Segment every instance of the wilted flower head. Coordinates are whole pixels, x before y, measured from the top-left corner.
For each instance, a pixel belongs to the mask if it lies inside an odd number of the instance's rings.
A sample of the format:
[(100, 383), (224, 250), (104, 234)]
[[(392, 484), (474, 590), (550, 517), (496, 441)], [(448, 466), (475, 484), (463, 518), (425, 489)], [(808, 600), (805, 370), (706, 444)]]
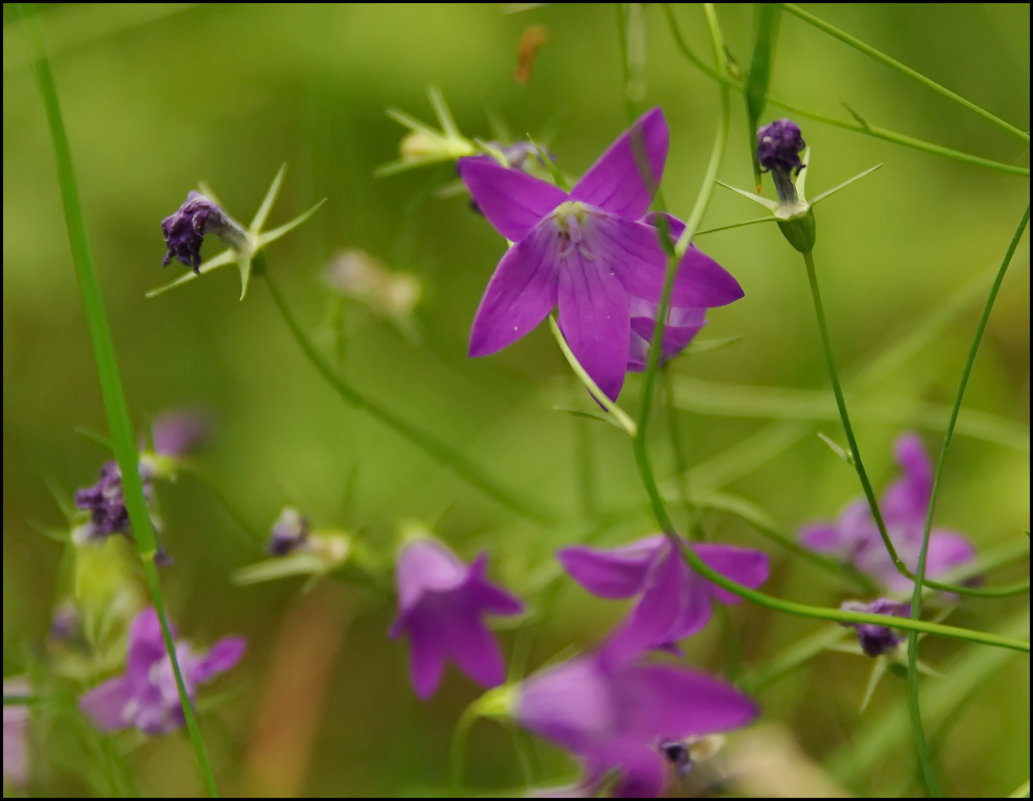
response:
[(754, 701), (727, 683), (686, 668), (670, 665), (643, 665), (606, 650), (580, 656), (530, 677), (517, 688), (514, 715), (523, 726), (569, 750), (584, 763), (583, 788), (590, 792), (596, 790), (610, 771), (620, 774), (613, 794), (619, 797), (658, 797), (663, 791), (670, 757), (661, 751), (661, 745), (691, 735), (706, 735), (725, 731), (750, 723), (759, 713)]
[(757, 138), (758, 142), (757, 151), (758, 161), (764, 170), (777, 171), (784, 173), (794, 172), (798, 173), (804, 166), (798, 155), (807, 147), (799, 127), (790, 119), (780, 119), (758, 130)]
[[(78, 535), (85, 540), (102, 539), (113, 533), (127, 534), (130, 529), (130, 519), (125, 503), (121, 476), (116, 462), (108, 461), (102, 467), (98, 482), (92, 486), (76, 491), (75, 498), (76, 508), (90, 511), (90, 522)], [(145, 497), (150, 501), (152, 493), (151, 477), (145, 466), (141, 463), (141, 473)]]
[[(5, 702), (3, 709), (3, 763), (2, 768), (4, 784), (17, 788), (24, 788), (28, 784), (30, 763), (29, 758), (28, 733), (30, 707), (27, 703), (9, 704)], [(28, 679), (20, 678), (3, 680), (3, 693), (5, 697), (18, 695), (27, 696), (32, 692)]]
[[(668, 130), (661, 109), (654, 109), (635, 122), (594, 164), (569, 193), (549, 183), (481, 157), (460, 159), (459, 171), (479, 209), (505, 238), (515, 243), (502, 258), (486, 290), (472, 326), (469, 355), (488, 356), (530, 333), (558, 304), (560, 327), (575, 357), (605, 395), (615, 400), (624, 382), (631, 339), (631, 298), (659, 303), (668, 259), (653, 228), (639, 220), (646, 212), (660, 180), (668, 148)], [(691, 249), (682, 258), (672, 296), (673, 306), (705, 308), (729, 304), (744, 294), (735, 279), (715, 263)]]
[[(916, 569), (932, 487), (932, 465), (917, 434), (909, 433), (900, 437), (895, 444), (896, 459), (904, 475), (890, 485), (881, 500), (880, 509), (888, 534), (904, 564), (912, 571)], [(885, 547), (866, 500), (859, 500), (850, 504), (835, 522), (812, 524), (804, 527), (800, 533), (802, 543), (813, 550), (831, 555), (871, 576), (894, 593), (909, 592), (914, 583), (897, 570)], [(934, 528), (930, 533), (926, 563), (926, 577), (935, 579), (973, 560), (975, 556), (974, 548), (963, 535), (954, 531)]]
[[(739, 597), (717, 586), (692, 570), (664, 535), (655, 535), (618, 549), (597, 549), (584, 546), (573, 546), (557, 551), (557, 557), (568, 573), (589, 592), (600, 597), (613, 599), (640, 596), (630, 616), (611, 637), (609, 648), (614, 652), (635, 655), (649, 649), (669, 649), (678, 641), (699, 632), (710, 619), (712, 602), (739, 603)], [(758, 587), (768, 578), (768, 556), (759, 551), (732, 546), (711, 544), (692, 544), (692, 548), (707, 565), (728, 578), (752, 588)]]
[(174, 257), (197, 272), (202, 260), (200, 250), (205, 234), (214, 233), (229, 246), (239, 249), (247, 244), (247, 233), (243, 227), (224, 212), (214, 201), (197, 191), (191, 191), (184, 202), (175, 213), (164, 219), (161, 224), (167, 250), (162, 265), (167, 266)]
[(395, 639), (405, 633), (410, 637), (411, 676), (415, 691), (420, 698), (427, 698), (438, 688), (446, 660), (454, 660), (461, 671), (479, 685), (491, 687), (501, 684), (506, 676), (500, 649), (482, 619), (486, 615), (515, 615), (523, 611), (523, 603), (486, 579), (487, 554), (481, 553), (469, 567), (440, 542), (427, 538), (409, 540), (399, 555), (396, 572), (399, 601), (399, 613), (390, 630), (390, 636)]
[(283, 556), (298, 548), (306, 542), (310, 531), (308, 521), (296, 508), (288, 506), (283, 509), (271, 530), (268, 552), (274, 556)]
[[(135, 728), (152, 735), (165, 734), (183, 725), (184, 719), (172, 665), (165, 648), (158, 616), (152, 607), (138, 614), (130, 628), (125, 673), (101, 684), (80, 697), (79, 706), (97, 728), (105, 731)], [(189, 697), (194, 698), (198, 686), (235, 666), (245, 651), (245, 640), (238, 637), (227, 637), (218, 641), (206, 652), (196, 652), (184, 641), (176, 641), (176, 654)]]
[[(842, 625), (855, 628), (861, 648), (866, 655), (874, 657), (892, 652), (904, 637), (889, 627), (871, 623), (843, 623)], [(902, 617), (911, 617), (911, 605), (907, 602), (894, 601), (890, 599), (880, 598), (868, 604), (854, 601), (847, 601), (841, 604), (841, 610)]]

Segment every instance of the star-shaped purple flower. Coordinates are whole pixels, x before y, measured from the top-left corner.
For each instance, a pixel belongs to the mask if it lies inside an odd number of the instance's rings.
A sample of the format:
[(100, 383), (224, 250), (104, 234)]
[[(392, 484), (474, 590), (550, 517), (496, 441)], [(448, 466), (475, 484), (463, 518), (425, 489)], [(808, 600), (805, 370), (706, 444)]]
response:
[[(898, 439), (895, 446), (896, 459), (903, 471), (903, 476), (891, 484), (881, 500), (880, 508), (887, 531), (900, 557), (910, 570), (916, 570), (926, 515), (931, 496), (933, 470), (921, 440), (916, 434), (908, 433)], [(800, 531), (801, 542), (813, 550), (831, 555), (871, 576), (894, 593), (909, 592), (914, 582), (898, 572), (883, 543), (866, 500), (859, 500), (850, 504), (835, 522), (811, 524)], [(933, 528), (931, 532), (927, 552), (926, 577), (935, 579), (973, 560), (975, 556), (974, 548), (962, 534), (950, 530)]]
[[(551, 184), (480, 157), (460, 159), (459, 171), (478, 207), (498, 231), (514, 244), (501, 260), (485, 292), (471, 329), (470, 356), (490, 355), (528, 334), (558, 305), (560, 327), (574, 355), (604, 393), (615, 400), (624, 382), (632, 331), (631, 312), (632, 298), (655, 304), (660, 300), (667, 260), (654, 228), (642, 221), (661, 178), (668, 147), (668, 129), (661, 109), (652, 109), (622, 134), (568, 193)], [(681, 261), (672, 296), (673, 306), (707, 308), (731, 303), (744, 295), (737, 281), (714, 261), (690, 248)]]
[(726, 731), (749, 723), (759, 714), (753, 701), (727, 683), (686, 668), (670, 665), (643, 665), (606, 649), (596, 653), (577, 657), (529, 678), (518, 688), (515, 715), (523, 726), (579, 756), (585, 768), (581, 788), (593, 794), (611, 770), (620, 774), (614, 792), (617, 797), (658, 797), (663, 791), (668, 771), (660, 746), (678, 738)]
[(482, 552), (469, 567), (442, 544), (431, 539), (421, 538), (410, 542), (403, 548), (397, 563), (396, 574), (399, 599), (399, 613), (390, 630), (390, 636), (397, 639), (404, 631), (410, 638), (411, 677), (416, 694), (421, 698), (427, 698), (435, 692), (441, 680), (446, 660), (452, 659), (464, 674), (482, 686), (495, 687), (504, 681), (505, 669), (501, 651), (482, 619), (484, 615), (515, 615), (523, 611), (523, 604), (516, 598), (488, 581), (486, 577), (487, 555)]
[[(166, 651), (157, 614), (153, 608), (148, 608), (136, 616), (130, 629), (125, 673), (101, 684), (81, 697), (78, 705), (101, 731), (137, 728), (150, 735), (165, 734), (183, 725), (184, 718), (171, 661)], [(176, 642), (176, 653), (188, 694), (193, 700), (198, 686), (235, 666), (245, 651), (245, 640), (237, 636), (218, 640), (207, 652), (195, 653), (185, 641)]]
[[(631, 614), (610, 638), (610, 650), (631, 655), (650, 649), (671, 649), (674, 643), (700, 631), (710, 619), (712, 602), (737, 603), (740, 598), (709, 581), (691, 569), (664, 535), (655, 535), (618, 549), (596, 549), (585, 546), (574, 546), (558, 550), (557, 557), (568, 573), (589, 592), (600, 597), (613, 599), (641, 596)], [(759, 587), (768, 577), (769, 565), (767, 555), (759, 551), (725, 545), (702, 544), (690, 546), (707, 565), (728, 578), (752, 588)]]

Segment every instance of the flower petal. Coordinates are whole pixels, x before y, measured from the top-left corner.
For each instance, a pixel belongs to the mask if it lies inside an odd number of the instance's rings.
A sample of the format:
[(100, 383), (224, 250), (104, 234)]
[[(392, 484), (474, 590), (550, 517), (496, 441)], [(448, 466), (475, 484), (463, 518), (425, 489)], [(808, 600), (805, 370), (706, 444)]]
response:
[(629, 546), (613, 549), (595, 549), (585, 546), (574, 546), (557, 550), (557, 558), (570, 576), (592, 594), (608, 599), (627, 598), (642, 592), (649, 569), (663, 545), (663, 538), (654, 536), (644, 539)]
[(974, 548), (965, 536), (957, 532), (935, 528), (930, 535), (927, 553), (926, 576), (932, 578), (941, 576), (956, 568), (971, 562), (976, 556)]
[(445, 657), (438, 634), (428, 623), (420, 616), (413, 620), (408, 628), (410, 639), (410, 670), (412, 683), (417, 696), (422, 699), (430, 697), (439, 686), (443, 673)]
[(572, 247), (567, 257), (562, 259), (558, 269), (559, 275), (558, 299), (560, 328), (571, 350), (581, 365), (602, 391), (612, 400), (616, 400), (624, 382), (631, 331), (627, 294), (623, 285), (611, 269), (597, 258), (587, 259), (578, 247)]
[(240, 637), (227, 637), (216, 642), (208, 652), (196, 663), (191, 672), (191, 681), (196, 684), (207, 682), (216, 675), (234, 667), (242, 657), (246, 648), (246, 641)]
[[(145, 679), (150, 669), (151, 665), (167, 657), (159, 619), (154, 608), (148, 608), (139, 613), (134, 619), (130, 627), (129, 642), (126, 664), (126, 677), (131, 681)], [(171, 635), (175, 637), (175, 631), (170, 623)]]
[(727, 730), (746, 724), (757, 716), (758, 708), (751, 699), (725, 682), (685, 668), (662, 665), (636, 667), (622, 673), (615, 679), (614, 690), (617, 696), (621, 732), (627, 736), (649, 740), (661, 737), (678, 738), (691, 735), (703, 735)]
[[(700, 545), (692, 547), (700, 558), (710, 567), (724, 576), (750, 588), (755, 589), (767, 580), (769, 573), (769, 560), (767, 554), (757, 550), (724, 545)], [(742, 599), (732, 593), (708, 581), (711, 592), (724, 603), (737, 603)]]
[(669, 145), (669, 132), (662, 110), (656, 107), (638, 119), (629, 130), (620, 136), (572, 189), (571, 197), (628, 219), (637, 219), (645, 213), (660, 182)]
[(843, 545), (839, 527), (835, 524), (829, 522), (804, 525), (799, 532), (800, 543), (807, 548), (822, 553), (828, 553), (840, 556)]
[(895, 457), (903, 472), (903, 476), (891, 484), (884, 495), (880, 506), (884, 519), (888, 522), (923, 524), (931, 495), (932, 481), (932, 466), (921, 439), (917, 434), (910, 433), (902, 436), (895, 443)]
[(669, 545), (665, 544), (662, 554), (653, 564), (646, 581), (645, 591), (626, 622), (615, 633), (607, 645), (606, 652), (619, 660), (627, 660), (644, 651), (666, 645), (676, 639), (675, 630), (691, 600), (701, 601), (709, 614), (709, 604), (705, 593), (690, 599), (690, 587), (687, 580), (686, 571), (679, 554)]
[[(668, 257), (660, 245), (656, 229), (648, 225), (611, 216), (600, 215), (592, 233), (600, 238), (607, 254), (612, 254), (610, 265), (617, 273), (629, 294), (655, 304), (660, 302), (667, 267)], [(707, 308), (726, 305), (744, 296), (743, 290), (734, 277), (712, 259), (695, 248), (689, 248), (682, 258), (672, 291), (671, 305), (678, 307), (700, 307)]]
[(467, 579), (469, 568), (445, 546), (431, 539), (417, 539), (407, 544), (402, 550), (396, 565), (396, 580), (398, 589), (400, 614), (396, 625), (400, 625), (403, 619), (428, 592), (450, 590), (461, 586)]
[(476, 610), (469, 610), (464, 614), (459, 614), (449, 620), (448, 633), (442, 632), (449, 642), (449, 654), (455, 661), (460, 670), (473, 681), (485, 687), (496, 687), (505, 681), (505, 667), (501, 651), (494, 637), (481, 620)]
[(599, 759), (605, 759), (608, 767), (616, 767), (621, 774), (613, 790), (613, 798), (659, 798), (663, 792), (667, 773), (662, 757), (652, 745), (632, 740), (621, 740), (608, 747)]
[(130, 724), (125, 715), (126, 706), (131, 699), (126, 680), (120, 676), (111, 679), (99, 685), (82, 696), (79, 700), (79, 706), (97, 728), (104, 731), (112, 731), (127, 728)]
[(556, 265), (558, 244), (553, 226), (546, 224), (533, 229), (530, 234), (508, 250), (501, 260), (485, 291), (472, 326), (469, 353), (471, 357), (488, 355), (508, 346), (534, 329), (556, 305), (557, 293)]
[(506, 238), (514, 242), (522, 240), (543, 217), (567, 199), (567, 194), (555, 186), (518, 170), (503, 167), (493, 160), (480, 157), (469, 157), (458, 160), (459, 173), (469, 190), (475, 203), (495, 228)]
[(516, 706), (516, 715), (523, 726), (569, 750), (588, 756), (599, 743), (611, 737), (616, 721), (609, 679), (595, 656), (581, 656), (559, 664), (529, 678), (520, 685)]

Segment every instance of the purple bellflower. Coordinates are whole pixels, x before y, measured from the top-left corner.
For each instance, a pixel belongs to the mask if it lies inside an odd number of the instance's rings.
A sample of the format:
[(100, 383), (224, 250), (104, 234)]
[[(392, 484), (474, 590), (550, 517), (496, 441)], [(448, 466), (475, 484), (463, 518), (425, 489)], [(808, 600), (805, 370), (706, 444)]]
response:
[[(870, 657), (876, 657), (894, 651), (899, 643), (903, 641), (904, 637), (889, 627), (870, 623), (843, 623), (842, 625), (856, 628), (860, 646), (864, 653)], [(911, 603), (881, 598), (869, 604), (853, 601), (848, 601), (841, 604), (841, 609), (848, 611), (904, 617), (911, 617)]]
[[(80, 698), (79, 706), (98, 729), (109, 731), (136, 728), (150, 735), (162, 735), (185, 724), (171, 661), (166, 652), (158, 616), (152, 607), (137, 615), (130, 627), (125, 673), (101, 684)], [(176, 641), (176, 653), (188, 694), (193, 700), (198, 686), (235, 666), (245, 651), (245, 640), (237, 636), (218, 640), (206, 653), (195, 653), (185, 641)]]
[[(621, 135), (568, 193), (554, 185), (480, 157), (460, 159), (459, 172), (479, 209), (505, 238), (515, 243), (502, 258), (482, 298), (471, 332), (469, 356), (486, 356), (506, 347), (530, 332), (558, 305), (560, 327), (574, 355), (603, 392), (615, 400), (623, 386), (631, 338), (631, 298), (655, 304), (660, 300), (667, 260), (654, 228), (642, 221), (661, 178), (668, 147), (668, 129), (661, 109), (652, 109)], [(737, 281), (714, 261), (691, 249), (682, 258), (672, 296), (673, 306), (706, 308), (729, 304), (744, 295)]]
[(581, 786), (589, 794), (595, 793), (611, 771), (620, 774), (613, 792), (617, 797), (657, 797), (663, 792), (668, 773), (668, 759), (661, 747), (683, 737), (723, 732), (749, 723), (759, 714), (755, 702), (724, 681), (675, 665), (642, 665), (605, 648), (599, 652), (577, 657), (529, 678), (518, 687), (514, 715), (524, 727), (572, 752), (583, 761), (584, 775)]
[[(891, 484), (883, 496), (879, 507), (889, 536), (902, 560), (912, 572), (916, 569), (932, 487), (932, 465), (917, 434), (909, 433), (898, 438), (895, 447), (896, 459), (903, 471), (903, 476)], [(813, 550), (831, 555), (871, 576), (893, 593), (909, 592), (914, 583), (897, 570), (886, 550), (866, 501), (860, 499), (850, 504), (836, 521), (805, 526), (800, 533), (802, 543)], [(935, 579), (973, 560), (975, 556), (974, 548), (961, 533), (935, 528), (930, 533), (926, 564), (926, 577)]]
[(214, 233), (229, 246), (240, 249), (246, 246), (248, 235), (244, 228), (223, 211), (213, 200), (196, 191), (189, 191), (187, 198), (175, 213), (163, 219), (161, 226), (167, 249), (162, 266), (167, 266), (174, 257), (198, 273), (202, 260), (200, 252), (204, 237), (208, 233)]
[[(589, 592), (600, 597), (613, 599), (639, 596), (638, 602), (628, 618), (611, 637), (609, 648), (631, 656), (649, 649), (671, 649), (676, 642), (700, 631), (710, 619), (712, 602), (737, 603), (740, 598), (709, 581), (691, 569), (664, 535), (655, 535), (621, 548), (607, 550), (578, 545), (562, 549), (556, 555), (566, 571)], [(769, 567), (767, 555), (759, 551), (725, 545), (702, 544), (690, 546), (707, 565), (728, 578), (752, 588), (758, 588), (768, 577)]]
[(487, 556), (482, 552), (469, 567), (440, 542), (426, 538), (418, 538), (405, 545), (397, 562), (397, 583), (399, 598), (399, 613), (390, 630), (390, 636), (395, 639), (405, 632), (410, 638), (411, 678), (417, 695), (424, 700), (435, 692), (441, 680), (446, 660), (452, 659), (463, 673), (482, 686), (495, 687), (504, 681), (505, 671), (502, 653), (482, 619), (484, 615), (516, 615), (523, 611), (523, 605), (518, 599), (489, 582), (486, 577)]

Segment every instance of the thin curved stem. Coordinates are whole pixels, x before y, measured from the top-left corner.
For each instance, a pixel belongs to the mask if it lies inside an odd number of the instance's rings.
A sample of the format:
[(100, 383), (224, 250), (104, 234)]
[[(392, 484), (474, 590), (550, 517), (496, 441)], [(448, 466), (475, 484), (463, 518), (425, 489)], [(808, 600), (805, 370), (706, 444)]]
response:
[(517, 497), (494, 482), (480, 466), (474, 464), (450, 444), (417, 427), (372, 400), (338, 376), (307, 336), (290, 310), (280, 289), (268, 270), (257, 271), (265, 280), (275, 304), (288, 328), (306, 356), (326, 382), (348, 403), (366, 412), (422, 450), (434, 460), (499, 504), (524, 517), (540, 522), (555, 521), (555, 515)]
[[(997, 161), (945, 147), (861, 121), (852, 123), (823, 114), (799, 108), (768, 93), (765, 100), (768, 104), (779, 107), (795, 115), (866, 135), (906, 147), (1002, 172), (1028, 177), (1030, 173), (1029, 168)], [(690, 48), (683, 36), (669, 4), (664, 3), (663, 7), (677, 47), (687, 60), (709, 77), (722, 85), (740, 92), (746, 92), (745, 85), (704, 63)]]
[(782, 8), (802, 20), (879, 62), (909, 77), (922, 85), (964, 107), (1028, 143), (1030, 139), (1029, 135), (985, 109), (941, 85), (913, 69), (851, 35), (837, 28), (792, 3), (782, 3)]
[(62, 116), (56, 87), (34, 11), (19, 5), (18, 10), (28, 36), (34, 71), (41, 93), (51, 135), (69, 240), (83, 302), (113, 448), (121, 477), (126, 507), (129, 514), (133, 539), (143, 566), (144, 575), (160, 625), (165, 648), (173, 669), (177, 691), (188, 731), (207, 791), (211, 797), (220, 797), (178, 659), (155, 563), (157, 546), (149, 509), (139, 471), (139, 459), (120, 376), (115, 349), (94, 265), (76, 182), (70, 148)]
[[(916, 570), (911, 606), (913, 617), (921, 618), (923, 599), (922, 588), (926, 570), (928, 549), (936, 501), (946, 457), (961, 408), (965, 392), (994, 303), (1015, 250), (1029, 221), (1030, 209), (1028, 204), (1010, 242), (990, 291), (970, 346), (954, 401), (934, 473)], [(938, 796), (942, 794), (931, 763), (928, 744), (924, 738), (918, 683), (918, 634), (912, 631), (908, 638), (908, 685), (909, 711), (915, 736), (915, 743), (921, 779), (929, 796)]]

